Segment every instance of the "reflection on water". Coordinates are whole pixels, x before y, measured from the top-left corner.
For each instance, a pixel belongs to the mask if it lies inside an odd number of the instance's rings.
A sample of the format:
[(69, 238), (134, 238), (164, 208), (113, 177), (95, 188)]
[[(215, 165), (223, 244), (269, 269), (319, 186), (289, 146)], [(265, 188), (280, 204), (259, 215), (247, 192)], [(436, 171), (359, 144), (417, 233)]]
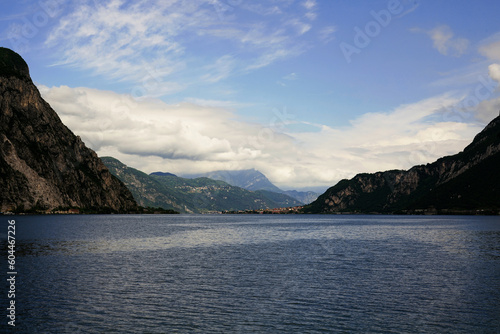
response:
[(497, 333), (500, 325), (500, 223), (496, 217), (289, 216), (120, 216), (16, 217), (19, 281), (19, 332), (35, 333), (261, 333), (371, 332), (468, 333)]

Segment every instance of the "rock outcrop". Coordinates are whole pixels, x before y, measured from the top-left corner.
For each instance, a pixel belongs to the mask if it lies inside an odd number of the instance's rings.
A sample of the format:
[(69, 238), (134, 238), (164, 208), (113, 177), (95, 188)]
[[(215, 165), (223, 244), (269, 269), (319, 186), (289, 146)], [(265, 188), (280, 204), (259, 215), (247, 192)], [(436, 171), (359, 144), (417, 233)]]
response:
[(500, 167), (500, 117), (497, 117), (481, 132), (476, 136), (471, 144), (458, 154), (441, 158), (431, 164), (416, 166), (407, 171), (399, 170), (394, 170), (369, 174), (359, 174), (350, 180), (343, 180), (329, 189), (314, 202), (304, 209), (307, 213), (336, 213), (340, 212), (381, 213), (496, 213), (500, 213), (500, 177), (498, 171)]
[(55, 111), (42, 98), (38, 90), (30, 78), (28, 65), (17, 53), (5, 48), (0, 48), (0, 188), (0, 211), (4, 212), (20, 208), (26, 210), (48, 210), (59, 207), (75, 207), (102, 212), (124, 212), (135, 209), (137, 205), (130, 192), (123, 183), (111, 174), (95, 153), (90, 149), (62, 123)]

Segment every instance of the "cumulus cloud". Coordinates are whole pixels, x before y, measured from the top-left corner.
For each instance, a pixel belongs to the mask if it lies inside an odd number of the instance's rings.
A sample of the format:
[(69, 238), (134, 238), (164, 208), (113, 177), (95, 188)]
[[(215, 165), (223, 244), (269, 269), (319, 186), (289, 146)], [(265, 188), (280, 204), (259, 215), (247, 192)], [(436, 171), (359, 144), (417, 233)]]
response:
[[(286, 188), (320, 186), (331, 186), (341, 179), (351, 177), (360, 172), (369, 172), (398, 168), (408, 168), (416, 164), (430, 162), (444, 155), (456, 153), (466, 146), (482, 126), (450, 121), (440, 116), (443, 110), (459, 102), (459, 97), (444, 95), (400, 107), (392, 111), (366, 114), (353, 120), (350, 126), (335, 128), (319, 124), (310, 124), (301, 131), (291, 131), (291, 125), (302, 122), (286, 110), (270, 109), (268, 124), (256, 124), (240, 120), (231, 108), (210, 103), (203, 105), (193, 103), (167, 104), (159, 100), (151, 99), (138, 100), (127, 95), (87, 88), (51, 87), (39, 86), (42, 95), (53, 107), (66, 125), (78, 135), (101, 156), (110, 155), (133, 167), (146, 172), (163, 171), (177, 174), (201, 172), (224, 169), (240, 169), (255, 168), (261, 171), (279, 186)], [(434, 121), (428, 120), (434, 116)]]
[(187, 103), (176, 105), (168, 105), (158, 100), (149, 100), (137, 101), (129, 96), (86, 88), (55, 87), (51, 89), (41, 86), (41, 92), (59, 114), (65, 124), (83, 137), (89, 145), (97, 151), (110, 146), (117, 148), (121, 153), (145, 156), (153, 155), (166, 159), (181, 159), (204, 160), (217, 159), (223, 161), (229, 159), (237, 160), (259, 155), (258, 150), (233, 150), (230, 141), (222, 136), (227, 134), (228, 138), (242, 126), (230, 119), (235, 116), (223, 109), (214, 107), (205, 107)]
[(449, 55), (453, 56), (458, 57), (465, 53), (469, 45), (469, 41), (467, 39), (458, 37), (454, 37), (454, 34), (450, 27), (446, 25), (441, 25), (431, 30), (427, 31), (417, 28), (411, 30), (414, 32), (425, 32), (432, 39), (434, 48), (435, 48), (443, 55)]
[(500, 64), (491, 64), (488, 68), (490, 77), (494, 80), (498, 82), (500, 82)]
[[(398, 168), (408, 168), (414, 165), (432, 161), (443, 155), (455, 153), (465, 146), (474, 135), (480, 127), (463, 123), (450, 122), (440, 115), (444, 109), (449, 108), (459, 102), (460, 99), (444, 95), (400, 107), (392, 111), (383, 113), (367, 113), (351, 122), (351, 126), (339, 129), (323, 126), (321, 132), (317, 134), (298, 134), (305, 142), (314, 143), (317, 160), (325, 156), (334, 169), (338, 169), (338, 175), (352, 176), (354, 171), (363, 171), (370, 172)], [(438, 115), (436, 122), (426, 121), (429, 117)]]

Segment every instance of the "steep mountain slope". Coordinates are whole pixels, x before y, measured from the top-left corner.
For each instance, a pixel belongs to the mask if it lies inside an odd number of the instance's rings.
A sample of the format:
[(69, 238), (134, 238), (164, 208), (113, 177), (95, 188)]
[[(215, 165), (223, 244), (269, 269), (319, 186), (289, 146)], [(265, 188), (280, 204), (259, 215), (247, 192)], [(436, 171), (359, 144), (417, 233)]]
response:
[(125, 165), (115, 158), (109, 157), (102, 157), (101, 159), (113, 175), (122, 181), (128, 188), (137, 202), (144, 207), (160, 207), (164, 209), (177, 210), (175, 211), (186, 212), (188, 209), (179, 203), (179, 200), (174, 196), (170, 194), (168, 189), (160, 183), (155, 180), (147, 174)]
[(261, 190), (286, 195), (293, 198), (302, 203), (310, 203), (318, 197), (318, 194), (311, 191), (304, 192), (295, 190), (285, 191), (282, 190), (269, 181), (265, 175), (259, 171), (254, 169), (248, 169), (246, 170), (223, 170), (208, 172), (209, 173), (185, 175), (186, 178), (205, 177), (215, 180), (221, 180), (231, 185), (243, 188), (252, 191), (259, 191)]
[(148, 175), (135, 169), (128, 167), (114, 158), (106, 157), (102, 160), (108, 167), (110, 171), (127, 185), (140, 205), (159, 207), (190, 213), (201, 213), (213, 211), (253, 210), (300, 205), (296, 200), (285, 195), (257, 191), (252, 192), (239, 187), (232, 186), (224, 182), (202, 177), (200, 178), (190, 179), (178, 177), (173, 174), (159, 172)]
[(17, 53), (5, 48), (0, 48), (0, 176), (0, 188), (0, 211), (44, 209), (52, 209), (58, 207), (75, 207), (107, 212), (111, 211), (123, 212), (135, 209), (137, 205), (128, 189), (110, 173), (94, 152), (90, 149), (64, 125), (49, 104), (44, 101), (30, 77), (27, 64)]
[(497, 117), (481, 132), (474, 139), (463, 151), (455, 155), (444, 157), (431, 164), (416, 166), (407, 171), (395, 170), (370, 174), (359, 174), (350, 180), (343, 180), (329, 189), (314, 202), (305, 208), (304, 212), (313, 213), (356, 212), (376, 212), (385, 213), (396, 212), (419, 213), (498, 213), (500, 209), (500, 179), (498, 172), (500, 165), (500, 117)]

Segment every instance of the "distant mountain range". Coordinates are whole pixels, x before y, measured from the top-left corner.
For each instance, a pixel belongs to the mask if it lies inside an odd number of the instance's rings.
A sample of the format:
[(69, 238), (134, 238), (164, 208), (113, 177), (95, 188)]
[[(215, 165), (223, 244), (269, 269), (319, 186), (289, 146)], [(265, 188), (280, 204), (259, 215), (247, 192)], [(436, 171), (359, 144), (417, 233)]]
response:
[[(256, 210), (298, 206), (306, 202), (303, 213), (390, 213), (425, 214), (500, 214), (500, 117), (495, 118), (461, 153), (441, 158), (431, 164), (416, 166), (408, 170), (393, 170), (368, 174), (359, 174), (349, 180), (342, 180), (315, 200), (316, 194), (312, 192), (284, 191), (275, 186), (258, 170), (219, 171), (183, 178), (170, 173), (159, 172), (148, 175), (109, 157), (101, 159), (64, 125), (53, 109), (43, 99), (31, 79), (28, 66), (18, 54), (6, 48), (0, 48), (0, 189), (0, 212), (12, 211), (37, 213), (80, 209), (80, 212), (162, 212), (158, 208), (183, 212), (201, 213), (217, 211)], [(153, 210), (140, 208), (138, 204)]]
[(28, 66), (21, 56), (9, 49), (0, 47), (0, 212), (16, 211), (21, 212), (36, 212), (77, 208), (89, 212), (129, 212), (137, 209), (137, 205), (128, 189), (110, 173), (94, 152), (90, 149), (62, 123), (55, 111), (43, 99), (31, 79)]
[(500, 214), (500, 117), (497, 117), (486, 126), (463, 151), (458, 154), (441, 158), (434, 162), (426, 165), (415, 166), (409, 170), (393, 170), (368, 174), (359, 174), (349, 180), (343, 180), (329, 189), (314, 202), (304, 208), (304, 213), (362, 213), (459, 214)]
[(320, 194), (310, 191), (300, 191), (292, 190), (286, 191), (282, 190), (269, 181), (266, 176), (259, 171), (254, 169), (248, 169), (246, 170), (222, 170), (199, 174), (193, 174), (183, 175), (184, 177), (189, 178), (206, 177), (211, 179), (223, 181), (231, 185), (243, 188), (252, 191), (263, 190), (287, 195), (305, 204), (313, 202)]
[(220, 211), (256, 210), (283, 207), (289, 207), (302, 205), (302, 203), (293, 198), (286, 195), (265, 190), (250, 191), (237, 186), (233, 186), (223, 181), (202, 177), (192, 179), (179, 177), (170, 173), (157, 172), (149, 175), (138, 170), (127, 166), (116, 159), (111, 157), (103, 157), (102, 160), (109, 170), (129, 188), (137, 202), (142, 206), (159, 207), (166, 209), (171, 209), (186, 213), (202, 213)]

